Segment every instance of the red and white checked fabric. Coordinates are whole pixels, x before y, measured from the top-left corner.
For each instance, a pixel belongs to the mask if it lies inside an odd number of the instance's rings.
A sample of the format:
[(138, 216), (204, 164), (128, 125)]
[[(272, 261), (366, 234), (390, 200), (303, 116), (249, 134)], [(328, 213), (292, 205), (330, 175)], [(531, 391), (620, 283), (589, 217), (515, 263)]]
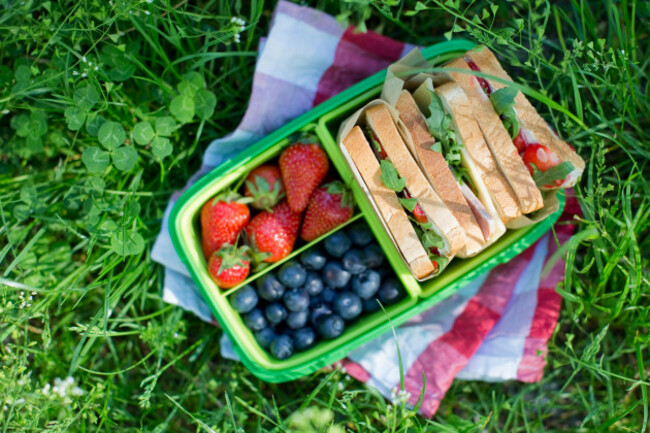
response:
[[(542, 279), (543, 266), (558, 248), (552, 234), (546, 234), (542, 239), (509, 262), (479, 277), (453, 295), (395, 330), (403, 362), (406, 390), (410, 395), (409, 403), (415, 403), (426, 380), (424, 401), (420, 410), (426, 416), (433, 416), (454, 378), (470, 380), (501, 381), (514, 379), (526, 382), (538, 381), (542, 377), (548, 341), (557, 323), (561, 299), (554, 288), (564, 277), (564, 262), (558, 261), (547, 275)], [(280, 0), (275, 10), (268, 37), (262, 41), (249, 106), (239, 127), (230, 135), (212, 143), (205, 152), (202, 169), (189, 180), (188, 185), (266, 134), (362, 79), (388, 66), (414, 47), (371, 32), (357, 33), (350, 27), (344, 28), (332, 17), (319, 11)], [(395, 394), (400, 375), (394, 335), (390, 332), (350, 353), (343, 365), (351, 376), (376, 388), (388, 398)], [(209, 310), (201, 298), (186, 269), (175, 253), (167, 230), (167, 215), (179, 194), (173, 194), (165, 215), (162, 228), (152, 251), (152, 258), (165, 266), (164, 300), (192, 312), (204, 320), (215, 323)], [(560, 243), (566, 242), (573, 232), (573, 225), (557, 224), (555, 230)], [(569, 197), (563, 220), (569, 220), (580, 210), (574, 197)], [(224, 335), (222, 339), (222, 356), (235, 359), (231, 344)]]

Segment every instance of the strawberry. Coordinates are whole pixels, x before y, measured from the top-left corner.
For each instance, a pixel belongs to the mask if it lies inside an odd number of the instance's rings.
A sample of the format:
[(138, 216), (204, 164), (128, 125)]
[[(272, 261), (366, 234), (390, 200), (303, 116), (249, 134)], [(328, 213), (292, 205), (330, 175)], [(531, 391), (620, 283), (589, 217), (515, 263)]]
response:
[(204, 205), (201, 211), (202, 247), (204, 255), (207, 259), (224, 244), (235, 244), (238, 235), (250, 220), (250, 211), (246, 205), (237, 201), (237, 195), (228, 194), (223, 196), (217, 196), (207, 201)]
[(252, 246), (256, 253), (265, 253), (263, 261), (269, 263), (277, 262), (290, 254), (293, 248), (299, 229), (301, 214), (292, 211), (286, 200), (280, 203), (271, 210), (261, 212), (251, 219), (245, 230)]
[(249, 261), (247, 255), (248, 246), (238, 247), (234, 245), (225, 245), (211, 255), (208, 264), (208, 271), (212, 279), (220, 288), (225, 289), (232, 288), (245, 280), (249, 273), (250, 267)]
[(353, 214), (353, 202), (349, 191), (340, 181), (335, 181), (319, 188), (314, 191), (309, 201), (301, 231), (301, 237), (306, 241), (311, 241), (349, 220)]
[(279, 164), (286, 191), (288, 204), (294, 212), (302, 212), (307, 206), (309, 198), (312, 193), (319, 185), (328, 172), (329, 166), (329, 161), (327, 156), (323, 149), (316, 143), (296, 143), (284, 150), (279, 159)]
[(267, 164), (256, 167), (246, 176), (244, 195), (253, 199), (251, 205), (258, 209), (269, 209), (276, 205), (284, 195), (284, 186), (282, 182), (281, 175), (279, 168), (274, 165)]

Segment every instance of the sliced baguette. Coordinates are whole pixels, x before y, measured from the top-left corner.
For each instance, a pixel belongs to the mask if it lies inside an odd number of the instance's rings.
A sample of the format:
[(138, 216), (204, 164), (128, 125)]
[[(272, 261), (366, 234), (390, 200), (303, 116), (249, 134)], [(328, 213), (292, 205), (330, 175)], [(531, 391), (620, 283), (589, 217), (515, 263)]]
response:
[(381, 179), (381, 171), (379, 163), (359, 126), (355, 126), (343, 140), (344, 146), (367, 187), (377, 208), (404, 258), (416, 277), (420, 279), (425, 277), (433, 272), (434, 268), (425, 250), (417, 236), (395, 192), (385, 187)]
[(473, 256), (483, 249), (486, 241), (480, 226), (457, 181), (447, 163), (442, 153), (431, 150), (431, 146), (435, 143), (435, 139), (430, 133), (425, 119), (416, 102), (410, 92), (403, 90), (395, 105), (401, 119), (411, 136), (412, 142), (409, 150), (435, 191), (460, 224), (465, 234), (465, 245), (459, 255), (466, 257)]
[[(540, 191), (537, 187), (519, 155), (508, 133), (488, 97), (481, 88), (478, 81), (463, 58), (459, 58), (445, 66), (450, 69), (449, 74), (458, 84), (472, 103), (473, 114), (494, 157), (500, 170), (505, 177), (516, 196), (522, 213), (530, 213), (543, 207), (543, 199)], [(464, 69), (467, 73), (453, 71), (451, 69)]]
[[(446, 109), (452, 116), (454, 127), (458, 135), (458, 140), (463, 143), (463, 163), (477, 188), (479, 198), (488, 211), (493, 215), (497, 215), (503, 224), (520, 216), (521, 212), (516, 195), (499, 169), (497, 163), (486, 142), (480, 128), (473, 115), (471, 103), (459, 85), (454, 82), (450, 82), (436, 88), (437, 93)], [(496, 231), (501, 235), (505, 230), (505, 226), (501, 223)]]
[(465, 236), (458, 222), (451, 212), (433, 189), (411, 155), (399, 133), (388, 108), (384, 104), (371, 107), (365, 113), (367, 124), (377, 136), (387, 155), (401, 177), (405, 178), (407, 187), (412, 196), (417, 199), (432, 225), (435, 232), (444, 239), (445, 247), (439, 250), (441, 255), (450, 259), (454, 257), (463, 247), (465, 243)]
[[(532, 135), (531, 139), (549, 148), (558, 156), (561, 161), (570, 161), (576, 169), (568, 175), (567, 180), (561, 185), (563, 189), (574, 185), (584, 170), (585, 166), (584, 160), (562, 140), (552, 130), (522, 92), (518, 92), (515, 98), (515, 104), (514, 108), (521, 127), (528, 135)], [(492, 51), (485, 47), (481, 46), (465, 53), (479, 68), (484, 73), (502, 78), (509, 81), (514, 81), (503, 68)], [(506, 85), (497, 81), (488, 79), (490, 85), (496, 89), (506, 87)]]

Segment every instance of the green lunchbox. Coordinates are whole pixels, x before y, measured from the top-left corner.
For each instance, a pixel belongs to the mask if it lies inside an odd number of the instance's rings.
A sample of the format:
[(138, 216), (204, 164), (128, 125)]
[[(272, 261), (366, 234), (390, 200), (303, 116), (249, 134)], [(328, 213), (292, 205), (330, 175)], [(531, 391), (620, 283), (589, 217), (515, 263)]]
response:
[[(175, 249), (186, 266), (217, 321), (233, 343), (235, 351), (246, 366), (254, 375), (268, 382), (283, 382), (299, 378), (342, 359), (351, 350), (390, 330), (391, 323), (395, 327), (447, 297), (478, 275), (512, 258), (534, 243), (556, 222), (564, 207), (564, 194), (558, 193), (560, 209), (541, 222), (519, 230), (509, 230), (494, 244), (473, 258), (453, 260), (439, 277), (421, 283), (417, 281), (402, 259), (362, 189), (355, 179), (335, 140), (340, 123), (359, 107), (378, 96), (386, 73), (384, 69), (323, 103), (260, 140), (236, 157), (216, 168), (185, 191), (173, 208), (169, 220), (170, 233)], [(360, 218), (364, 217), (405, 289), (407, 295), (399, 302), (386, 308), (386, 313), (380, 311), (369, 315), (347, 327), (343, 335), (333, 340), (319, 342), (312, 348), (294, 354), (286, 360), (277, 360), (259, 346), (250, 330), (245, 326), (241, 316), (229, 304), (228, 297), (244, 285), (251, 282), (320, 241), (331, 233), (299, 247), (286, 258), (251, 276), (239, 286), (226, 290), (219, 289), (210, 278), (201, 248), (200, 221), (200, 209), (208, 199), (238, 181), (253, 168), (279, 155), (282, 149), (289, 144), (289, 136), (298, 131), (305, 131), (317, 136), (342, 180), (351, 187), (358, 208), (353, 218), (335, 231)], [(460, 55), (473, 47), (473, 43), (461, 39), (433, 45), (421, 51), (427, 59), (440, 63)]]

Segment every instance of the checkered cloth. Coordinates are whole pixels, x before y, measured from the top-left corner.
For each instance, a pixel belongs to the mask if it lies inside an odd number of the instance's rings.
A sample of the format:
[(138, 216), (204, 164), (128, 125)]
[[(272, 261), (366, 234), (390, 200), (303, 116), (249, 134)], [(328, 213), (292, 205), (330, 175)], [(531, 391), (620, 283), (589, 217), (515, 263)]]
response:
[[(557, 323), (561, 300), (554, 288), (564, 277), (564, 263), (559, 261), (543, 273), (544, 266), (558, 247), (550, 232), (510, 262), (480, 276), (450, 297), (396, 329), (405, 375), (405, 389), (410, 395), (409, 404), (415, 404), (423, 386), (423, 374), (426, 379), (425, 396), (420, 412), (431, 418), (454, 379), (500, 381), (515, 379), (526, 382), (540, 381), (545, 364), (546, 344)], [(280, 0), (276, 8), (268, 37), (262, 41), (253, 82), (252, 94), (248, 109), (239, 127), (227, 137), (213, 141), (206, 151), (201, 169), (189, 180), (189, 184), (268, 133), (360, 80), (388, 66), (414, 47), (371, 32), (357, 33), (350, 27), (344, 28), (332, 17), (319, 11)], [(395, 339), (390, 332), (349, 353), (342, 363), (351, 376), (376, 388), (388, 398), (394, 397), (400, 378)], [(192, 312), (202, 319), (216, 324), (209, 309), (200, 296), (185, 267), (175, 253), (168, 233), (167, 218), (171, 207), (182, 191), (173, 195), (168, 206), (160, 233), (153, 248), (152, 258), (165, 266), (164, 300)], [(563, 244), (573, 232), (573, 225), (559, 224), (555, 227), (557, 239)], [(566, 221), (580, 211), (577, 202), (569, 196), (562, 220)], [(237, 359), (225, 334), (222, 340), (222, 356)]]

